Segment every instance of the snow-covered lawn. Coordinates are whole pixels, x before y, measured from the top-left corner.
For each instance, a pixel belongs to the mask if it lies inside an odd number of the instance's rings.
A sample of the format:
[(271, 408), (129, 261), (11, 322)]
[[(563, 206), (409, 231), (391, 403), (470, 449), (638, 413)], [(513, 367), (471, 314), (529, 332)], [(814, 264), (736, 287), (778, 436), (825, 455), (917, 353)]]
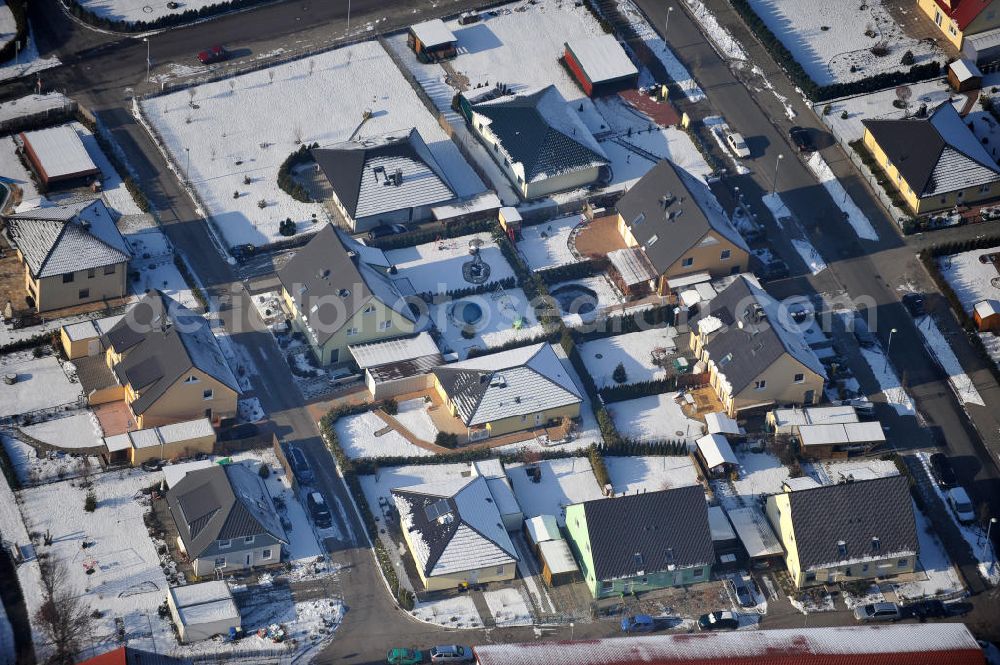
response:
[(0, 1), (0, 48), (5, 46), (14, 39), (16, 32), (16, 23), (12, 11), (5, 1)]
[(82, 395), (82, 388), (78, 382), (72, 382), (57, 358), (51, 355), (35, 358), (28, 352), (20, 352), (0, 357), (0, 375), (14, 374), (17, 381), (12, 385), (4, 385), (0, 391), (0, 417), (22, 414), (44, 409), (48, 409), (76, 403)]
[(116, 170), (101, 148), (96, 138), (89, 129), (76, 121), (70, 124), (76, 130), (90, 158), (101, 171), (101, 183), (102, 197), (109, 208), (121, 215), (128, 215), (141, 214), (141, 210), (135, 202), (133, 197), (124, 184), (122, 177)]
[(961, 591), (964, 587), (929, 519), (919, 509), (915, 502), (913, 506), (919, 545), (918, 568), (916, 576), (923, 574), (925, 578), (895, 585), (896, 595), (903, 600), (908, 600), (928, 596), (945, 595)]
[[(943, 101), (952, 100), (960, 112), (966, 101), (966, 95), (954, 93), (943, 77), (937, 79), (906, 85), (911, 94), (908, 109), (898, 109), (892, 103), (897, 100), (896, 87), (890, 87), (884, 90), (814, 105), (814, 110), (842, 141), (848, 142), (860, 139), (865, 131), (861, 121), (877, 119), (900, 119), (914, 114), (920, 106), (926, 104), (928, 110), (932, 110)], [(830, 105), (830, 113), (824, 114), (824, 108)], [(846, 110), (848, 118), (841, 117)], [(990, 84), (984, 81), (984, 87)]]
[(854, 480), (866, 480), (896, 476), (900, 472), (892, 461), (872, 457), (846, 460), (827, 460), (809, 465), (803, 465), (804, 468), (808, 468), (812, 471), (812, 475), (822, 484), (834, 484)]
[[(404, 284), (408, 281), (413, 293), (427, 293), (436, 294), (475, 287), (463, 277), (463, 265), (473, 260), (470, 251), (470, 244), (473, 240), (480, 244), (479, 255), (482, 262), (489, 266), (490, 271), (487, 283), (494, 283), (514, 276), (513, 270), (488, 232), (431, 242), (415, 246), (385, 251), (386, 258), (399, 271), (393, 278), (394, 282)], [(403, 293), (410, 292), (404, 288)]]
[[(858, 80), (881, 73), (909, 69), (899, 63), (905, 52), (912, 51), (917, 65), (945, 55), (936, 46), (906, 36), (880, 0), (868, 0), (864, 3), (828, 2), (821, 0), (749, 0), (756, 13), (792, 54), (813, 80), (821, 86)], [(869, 50), (878, 44), (888, 48), (888, 55), (876, 57)]]
[(520, 589), (508, 587), (484, 592), (485, 602), (489, 608), (497, 627), (529, 625), (534, 624), (534, 618), (523, 594)]
[[(535, 314), (524, 291), (518, 287), (463, 298), (431, 305), (428, 314), (442, 335), (444, 352), (457, 352), (462, 360), (466, 358), (471, 348), (491, 349), (515, 340), (530, 340), (541, 336), (544, 331)], [(463, 313), (470, 306), (465, 303), (477, 305), (482, 311), (482, 318), (472, 326), (457, 323), (453, 312)], [(462, 333), (467, 328), (473, 328), (471, 338), (465, 338)]]
[(985, 405), (982, 398), (971, 379), (964, 371), (950, 344), (930, 315), (926, 315), (917, 321), (917, 328), (923, 337), (925, 345), (948, 376), (949, 383), (961, 402), (966, 404)]
[(1000, 299), (1000, 275), (995, 264), (987, 259), (983, 261), (980, 257), (985, 258), (1000, 251), (1000, 246), (968, 251), (938, 258), (938, 265), (942, 274), (957, 296), (966, 314), (971, 315), (977, 302), (988, 299)]
[(388, 427), (384, 421), (372, 412), (339, 418), (335, 426), (340, 444), (346, 455), (351, 458), (374, 457), (407, 457), (430, 456), (432, 452), (416, 446), (405, 439), (402, 435)]
[(665, 378), (666, 374), (665, 369), (654, 364), (654, 354), (665, 356), (677, 350), (677, 330), (670, 326), (666, 326), (603, 338), (580, 344), (579, 351), (586, 367), (598, 388), (619, 385), (613, 378), (613, 374), (619, 363), (624, 365), (627, 377), (623, 384), (640, 383)]
[(782, 485), (789, 477), (789, 469), (781, 464), (777, 457), (769, 453), (750, 453), (738, 452), (737, 457), (740, 463), (738, 479), (732, 483), (738, 497), (748, 506), (755, 505), (756, 499), (761, 495), (775, 494), (782, 491)]
[(24, 433), (43, 442), (71, 451), (78, 448), (88, 448), (102, 445), (103, 432), (95, 414), (91, 411), (87, 410), (64, 417), (60, 417), (20, 428)]
[(0, 122), (31, 115), (43, 113), (60, 109), (70, 103), (70, 99), (61, 93), (53, 91), (40, 94), (32, 94), (0, 103)]
[(537, 465), (541, 471), (541, 478), (536, 484), (525, 470), (525, 464), (517, 463), (507, 465), (506, 470), (516, 497), (526, 519), (540, 515), (554, 515), (560, 524), (565, 524), (565, 505), (603, 498), (601, 490), (594, 475), (590, 462), (586, 457), (572, 457), (567, 458), (538, 461)]
[(99, 457), (79, 457), (60, 451), (39, 456), (35, 448), (2, 433), (0, 438), (12, 465), (20, 486), (24, 486), (76, 477), (84, 473), (84, 465), (88, 463), (91, 473), (101, 467)]
[(686, 417), (676, 399), (678, 393), (666, 393), (612, 403), (607, 408), (618, 430), (623, 436), (645, 442), (654, 442), (670, 440), (682, 440), (691, 443), (702, 435), (704, 426), (701, 422)]
[(16, 58), (0, 63), (0, 81), (4, 81), (34, 74), (61, 64), (58, 58), (54, 56), (43, 58), (39, 54), (32, 32), (29, 27), (28, 41), (26, 47), (22, 49)]
[(456, 628), (474, 628), (482, 626), (482, 620), (471, 596), (465, 594), (449, 598), (424, 602), (417, 602), (411, 614), (419, 620), (434, 624)]
[(535, 271), (578, 262), (569, 246), (571, 232), (579, 225), (587, 221), (580, 213), (568, 216), (551, 220), (535, 225), (523, 227), (517, 246), (529, 267)]
[(615, 494), (623, 494), (649, 492), (699, 484), (698, 471), (690, 456), (606, 456), (604, 459)]
[(21, 189), (23, 193), (22, 200), (28, 200), (37, 199), (39, 195), (30, 175), (15, 152), (17, 147), (13, 137), (9, 136), (0, 139), (0, 182), (15, 185)]
[(878, 234), (865, 214), (855, 203), (838, 180), (819, 151), (813, 153), (807, 162), (809, 168), (828, 192), (836, 204), (844, 213), (846, 219), (860, 239), (874, 241), (878, 241)]
[(916, 415), (915, 405), (898, 378), (892, 365), (887, 359), (880, 346), (872, 348), (859, 348), (860, 352), (869, 366), (878, 383), (887, 403), (893, 407), (901, 415)]
[(395, 417), (400, 423), (416, 437), (428, 442), (434, 442), (439, 431), (427, 411), (427, 403), (422, 397), (398, 402), (398, 411)]
[(371, 510), (378, 517), (380, 513), (379, 508), (380, 504), (385, 502), (389, 505), (394, 507), (391, 490), (396, 488), (420, 484), (450, 480), (462, 477), (461, 473), (469, 471), (470, 465), (466, 463), (415, 465), (379, 468), (377, 474), (360, 476), (360, 480), (364, 494)]
[[(326, 218), (322, 204), (297, 202), (277, 187), (277, 169), (285, 158), (303, 144), (326, 146), (357, 138), (416, 128), (460, 196), (469, 196), (483, 191), (482, 184), (395, 66), (378, 42), (368, 41), (293, 62), (143, 101), (141, 108), (164, 141), (179, 175), (188, 177), (229, 246), (247, 243), (262, 245), (279, 240), (278, 222), (291, 217), (300, 232), (316, 229)], [(371, 117), (362, 124), (364, 112), (369, 111)]]

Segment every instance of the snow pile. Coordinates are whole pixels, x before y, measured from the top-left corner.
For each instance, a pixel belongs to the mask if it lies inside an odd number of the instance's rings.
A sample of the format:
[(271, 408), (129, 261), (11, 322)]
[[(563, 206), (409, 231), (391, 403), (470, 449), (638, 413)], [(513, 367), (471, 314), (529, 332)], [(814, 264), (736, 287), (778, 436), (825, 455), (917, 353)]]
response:
[(749, 58), (739, 43), (725, 28), (720, 25), (715, 17), (700, 0), (687, 0), (688, 7), (695, 19), (723, 57), (732, 60), (745, 61)]
[(984, 401), (970, 378), (964, 371), (951, 346), (931, 316), (926, 314), (917, 323), (917, 328), (923, 337), (925, 346), (948, 376), (948, 381), (960, 402), (967, 404), (974, 404), (980, 406), (985, 406)]
[(703, 434), (704, 425), (700, 422), (686, 417), (676, 399), (679, 393), (674, 392), (644, 397), (612, 403), (606, 406), (618, 430), (625, 437), (645, 442), (673, 441), (682, 440), (690, 444)]
[(367, 457), (371, 458), (386, 457), (413, 457), (434, 455), (431, 451), (419, 447), (407, 441), (405, 437), (393, 430), (380, 418), (371, 411), (359, 414), (340, 418), (335, 425), (340, 445), (347, 456), (353, 459)]
[(519, 588), (502, 588), (497, 590), (484, 592), (484, 599), (491, 612), (495, 624), (499, 627), (533, 625), (534, 619), (523, 594)]
[(860, 352), (869, 366), (888, 404), (895, 408), (900, 415), (917, 415), (914, 403), (902, 385), (891, 364), (880, 347), (875, 348), (859, 348)]
[(878, 235), (870, 221), (850, 197), (819, 152), (813, 153), (807, 162), (809, 168), (828, 192), (836, 204), (844, 213), (846, 218), (860, 239), (878, 241)]

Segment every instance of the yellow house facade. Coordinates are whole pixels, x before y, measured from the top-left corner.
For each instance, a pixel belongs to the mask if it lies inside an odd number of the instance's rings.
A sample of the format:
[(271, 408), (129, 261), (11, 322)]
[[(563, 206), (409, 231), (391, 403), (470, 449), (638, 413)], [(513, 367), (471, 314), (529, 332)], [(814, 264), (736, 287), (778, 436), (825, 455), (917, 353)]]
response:
[(1000, 28), (1000, 10), (996, 2), (979, 0), (917, 0), (917, 6), (937, 27), (946, 40), (958, 50), (962, 49), (965, 37), (994, 29)]

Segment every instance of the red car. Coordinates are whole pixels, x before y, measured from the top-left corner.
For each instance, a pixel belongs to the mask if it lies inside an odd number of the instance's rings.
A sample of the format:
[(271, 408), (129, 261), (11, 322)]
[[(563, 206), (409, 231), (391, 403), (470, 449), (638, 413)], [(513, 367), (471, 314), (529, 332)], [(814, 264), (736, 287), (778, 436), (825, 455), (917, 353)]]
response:
[(226, 51), (220, 46), (216, 45), (206, 50), (200, 52), (197, 57), (202, 64), (211, 64), (220, 62), (226, 59)]

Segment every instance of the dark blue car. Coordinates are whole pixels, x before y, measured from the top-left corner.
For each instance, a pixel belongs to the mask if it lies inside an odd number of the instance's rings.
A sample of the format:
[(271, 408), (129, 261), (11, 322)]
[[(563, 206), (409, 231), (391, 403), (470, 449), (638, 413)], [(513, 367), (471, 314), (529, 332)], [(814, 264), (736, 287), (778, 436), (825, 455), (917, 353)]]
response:
[(647, 632), (655, 630), (655, 623), (653, 619), (650, 615), (642, 614), (624, 617), (621, 621), (621, 631), (626, 633), (635, 632)]

